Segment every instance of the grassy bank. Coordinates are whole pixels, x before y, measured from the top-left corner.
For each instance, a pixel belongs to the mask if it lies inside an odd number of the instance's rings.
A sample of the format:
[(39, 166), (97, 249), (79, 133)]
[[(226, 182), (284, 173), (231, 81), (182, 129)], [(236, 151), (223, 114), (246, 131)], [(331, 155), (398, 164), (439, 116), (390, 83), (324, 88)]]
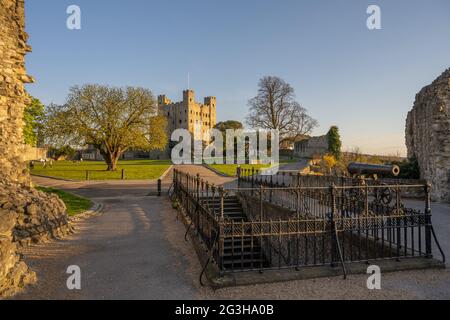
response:
[[(228, 176), (235, 176), (236, 174), (238, 165), (234, 164), (213, 164), (208, 166), (218, 171), (219, 172)], [(255, 168), (255, 170), (260, 169), (267, 168), (270, 166), (268, 165), (262, 165), (256, 164), (252, 165), (248, 164), (243, 164), (245, 165), (240, 165), (242, 169), (248, 169)]]
[(86, 171), (89, 171), (89, 180), (118, 180), (122, 178), (122, 169), (125, 169), (125, 180), (134, 180), (157, 179), (170, 167), (171, 161), (157, 160), (125, 160), (123, 161), (119, 161), (117, 171), (111, 172), (106, 170), (106, 164), (101, 161), (86, 161), (82, 162), (62, 161), (54, 162), (52, 168), (48, 167), (44, 167), (42, 163), (35, 163), (35, 168), (30, 172), (33, 174), (72, 180), (86, 180)]
[[(219, 172), (228, 176), (235, 176), (236, 174), (238, 165), (236, 164), (212, 164), (207, 166), (211, 167)], [(259, 170), (263, 169), (268, 168), (271, 166), (267, 164), (263, 165), (259, 164), (243, 164), (239, 166), (243, 169), (250, 169), (254, 168), (255, 170)], [(282, 160), (280, 161), (280, 165), (286, 164), (289, 163), (298, 161), (296, 160), (292, 160), (288, 159), (286, 160)]]
[(35, 188), (46, 193), (50, 193), (58, 195), (61, 199), (66, 204), (67, 210), (69, 216), (73, 216), (86, 211), (92, 207), (93, 203), (89, 200), (64, 191), (52, 188), (42, 187), (37, 187)]

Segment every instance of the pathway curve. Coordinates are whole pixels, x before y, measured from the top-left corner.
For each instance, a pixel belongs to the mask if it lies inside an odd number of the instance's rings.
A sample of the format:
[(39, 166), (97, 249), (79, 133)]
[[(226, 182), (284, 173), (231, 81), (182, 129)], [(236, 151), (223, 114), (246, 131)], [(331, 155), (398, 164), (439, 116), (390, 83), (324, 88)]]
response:
[[(150, 183), (97, 182), (99, 183), (64, 182), (36, 177), (35, 182), (42, 185), (51, 186), (70, 191), (104, 204), (104, 213), (76, 225), (78, 232), (63, 241), (57, 241), (47, 244), (33, 246), (24, 250), (26, 260), (38, 275), (38, 283), (16, 298), (67, 299), (171, 299), (194, 298), (196, 293), (195, 289), (184, 273), (183, 266), (186, 262), (169, 243), (166, 238), (163, 222), (164, 216), (172, 213), (169, 203), (153, 196), (147, 196)], [(69, 291), (66, 286), (66, 268), (71, 265), (79, 265), (82, 273), (82, 291)]]

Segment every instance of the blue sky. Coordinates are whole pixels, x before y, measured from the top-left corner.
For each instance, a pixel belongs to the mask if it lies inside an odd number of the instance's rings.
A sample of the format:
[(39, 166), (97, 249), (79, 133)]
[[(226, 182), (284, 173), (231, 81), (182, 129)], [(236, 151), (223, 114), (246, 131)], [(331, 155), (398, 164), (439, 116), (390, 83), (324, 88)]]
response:
[[(364, 152), (385, 154), (404, 153), (404, 128), (406, 115), (412, 106), (416, 93), (450, 66), (450, 0), (392, 0), (388, 1), (342, 0), (313, 1), (287, 0), (94, 0), (26, 0), (27, 29), (33, 51), (27, 57), (28, 72), (36, 78), (37, 82), (27, 87), (30, 93), (46, 103), (63, 103), (70, 87), (77, 84), (96, 83), (118, 86), (141, 86), (151, 89), (156, 95), (165, 93), (173, 100), (181, 99), (182, 92), (187, 86), (187, 74), (190, 73), (190, 87), (196, 91), (197, 100), (202, 101), (203, 96), (216, 95), (218, 100), (218, 120), (234, 119), (243, 121), (248, 110), (247, 101), (256, 94), (258, 80), (265, 75), (275, 75), (283, 78), (295, 88), (297, 99), (320, 124), (313, 134), (324, 134), (332, 124), (340, 127), (345, 150), (358, 145)], [(82, 30), (68, 30), (66, 26), (66, 8), (73, 3), (81, 7)], [(371, 3), (381, 7), (382, 30), (368, 30), (366, 26), (367, 8)]]

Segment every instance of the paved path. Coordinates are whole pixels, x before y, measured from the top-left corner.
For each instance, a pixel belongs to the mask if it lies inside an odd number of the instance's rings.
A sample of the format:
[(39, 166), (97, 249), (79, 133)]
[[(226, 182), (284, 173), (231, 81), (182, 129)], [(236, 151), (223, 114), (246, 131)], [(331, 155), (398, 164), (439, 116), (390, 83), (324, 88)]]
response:
[(200, 165), (179, 165), (174, 167), (177, 169), (195, 176), (195, 175), (199, 174), (201, 178), (217, 185), (222, 185), (228, 183), (229, 183), (235, 180), (235, 178), (222, 176), (217, 174), (213, 171), (204, 166)]
[[(37, 273), (39, 280), (37, 284), (28, 288), (25, 292), (14, 298), (19, 299), (231, 299), (252, 299), (256, 298), (273, 299), (359, 299), (450, 298), (450, 278), (448, 270), (434, 270), (394, 273), (383, 275), (382, 282), (382, 290), (370, 291), (366, 288), (367, 275), (350, 276), (346, 282), (340, 277), (224, 289), (215, 291), (198, 286), (198, 277), (201, 267), (190, 243), (184, 241), (183, 237), (185, 229), (181, 223), (175, 220), (175, 212), (170, 208), (170, 203), (162, 198), (147, 196), (150, 182), (67, 182), (41, 178), (34, 178), (37, 183), (67, 190), (103, 203), (105, 207), (104, 214), (76, 224), (77, 233), (64, 240), (30, 247), (23, 251), (26, 260)], [(82, 272), (82, 291), (69, 291), (66, 286), (66, 268), (70, 265), (79, 265)], [(216, 183), (230, 181), (225, 178), (212, 174), (208, 169), (201, 167), (183, 166), (182, 170), (209, 175), (209, 179)], [(448, 233), (449, 226), (442, 223), (439, 227), (439, 234)], [(443, 215), (447, 213), (448, 206), (437, 207)], [(442, 216), (447, 222), (449, 216)]]
[(292, 171), (290, 170), (297, 171), (302, 171), (307, 167), (309, 166), (310, 159), (301, 159), (296, 162), (292, 162), (280, 165), (280, 170), (285, 170)]
[[(436, 233), (438, 240), (445, 255), (447, 259), (446, 264), (447, 267), (450, 267), (450, 204), (438, 203), (432, 203), (431, 206), (432, 217), (432, 221), (433, 227)], [(411, 200), (404, 204), (408, 207), (418, 210), (424, 211), (424, 205), (423, 201), (417, 201)], [(434, 255), (437, 259), (441, 259), (441, 256), (433, 237), (432, 242), (432, 250)]]
[[(186, 262), (171, 246), (166, 239), (164, 221), (172, 211), (168, 202), (164, 202), (156, 197), (148, 197), (148, 184), (92, 183), (86, 184), (51, 181), (39, 178), (36, 183), (62, 188), (105, 204), (104, 214), (75, 225), (79, 232), (65, 240), (43, 245), (38, 245), (24, 251), (27, 260), (38, 275), (39, 282), (17, 298), (72, 299), (169, 299), (195, 298), (195, 291), (185, 274), (183, 266)], [(65, 284), (68, 276), (65, 272), (68, 265), (79, 265), (82, 272), (82, 290), (76, 292), (68, 291)], [(169, 218), (173, 221), (172, 213)]]
[[(262, 176), (263, 180), (268, 182), (277, 183), (277, 181), (280, 185), (291, 186), (297, 186), (296, 177), (297, 173), (303, 173), (305, 169), (309, 167), (310, 160), (306, 159), (301, 159), (294, 162), (286, 163), (279, 166), (276, 171), (273, 169), (266, 170)], [(276, 175), (274, 174), (279, 173)]]

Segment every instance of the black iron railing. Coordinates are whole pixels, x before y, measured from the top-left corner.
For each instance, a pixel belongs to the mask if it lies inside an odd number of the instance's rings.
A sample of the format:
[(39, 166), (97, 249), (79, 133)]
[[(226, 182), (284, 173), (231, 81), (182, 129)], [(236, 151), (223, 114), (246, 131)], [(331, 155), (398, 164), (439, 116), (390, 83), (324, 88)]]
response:
[[(427, 185), (390, 185), (364, 184), (349, 185), (354, 181), (346, 180), (344, 185), (335, 185), (333, 179), (327, 177), (322, 182), (322, 186), (268, 186), (260, 180), (259, 176), (248, 176), (239, 179), (238, 189), (225, 189), (209, 183), (198, 176), (194, 176), (174, 170), (174, 194), (184, 212), (208, 249), (211, 259), (222, 273), (256, 270), (294, 268), (323, 265), (342, 266), (344, 274), (347, 263), (388, 259), (396, 260), (415, 257), (432, 258), (432, 229), (429, 190)], [(407, 198), (410, 193), (422, 191), (427, 196), (420, 200)], [(245, 215), (235, 215), (242, 210)]]

